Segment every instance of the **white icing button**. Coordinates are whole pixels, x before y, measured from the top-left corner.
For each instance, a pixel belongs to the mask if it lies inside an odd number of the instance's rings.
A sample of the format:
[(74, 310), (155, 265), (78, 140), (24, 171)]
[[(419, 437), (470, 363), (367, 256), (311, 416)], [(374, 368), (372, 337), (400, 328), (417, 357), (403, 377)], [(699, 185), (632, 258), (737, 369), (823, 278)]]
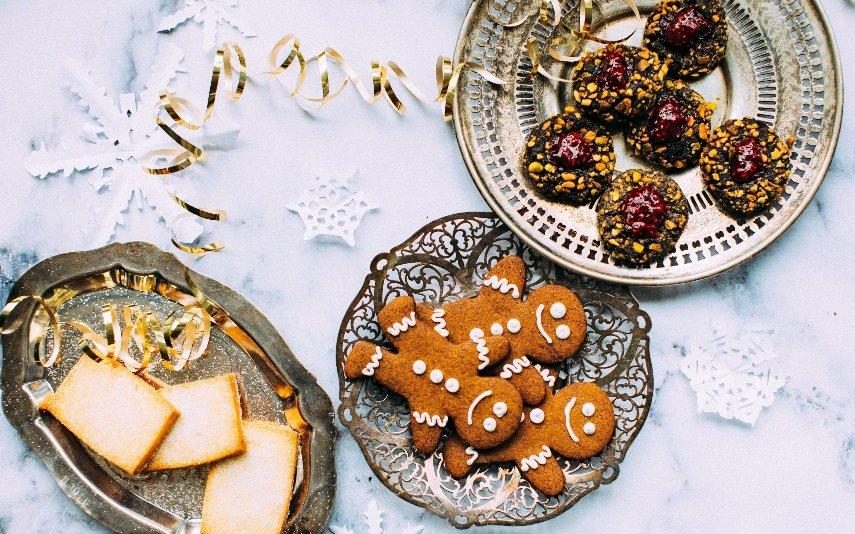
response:
[(556, 302), (551, 305), (550, 309), (550, 313), (552, 317), (556, 319), (560, 319), (565, 316), (567, 311), (566, 306), (560, 302)]
[(424, 374), (426, 370), (426, 365), (424, 361), (419, 359), (414, 361), (412, 367), (413, 372), (418, 375)]
[(483, 422), (483, 426), (486, 431), (491, 432), (495, 431), (497, 425), (496, 420), (490, 417), (487, 417)]
[(529, 417), (532, 422), (536, 424), (540, 424), (544, 421), (545, 415), (542, 409), (536, 408), (530, 411)]
[(583, 432), (587, 435), (591, 435), (595, 433), (596, 429), (596, 425), (592, 422), (587, 422), (583, 427)]
[(484, 333), (482, 329), (478, 328), (473, 328), (470, 332), (469, 336), (471, 340), (475, 340), (481, 338), (483, 338), (485, 334)]
[(571, 328), (567, 325), (563, 324), (556, 327), (555, 334), (558, 339), (567, 339), (571, 334)]
[(510, 333), (514, 334), (518, 333), (521, 329), (521, 322), (517, 319), (513, 318), (507, 321), (507, 328)]
[(438, 384), (443, 381), (443, 374), (440, 370), (436, 369), (435, 369), (433, 370), (432, 370), (429, 376), (431, 382)]
[(501, 402), (496, 402), (493, 406), (493, 412), (496, 416), (500, 418), (506, 414), (508, 410), (506, 403), (499, 401)]
[(458, 380), (454, 378), (450, 378), (446, 381), (445, 386), (446, 390), (451, 393), (455, 393), (459, 391), (460, 385)]
[(582, 411), (583, 415), (587, 417), (591, 417), (595, 413), (596, 409), (594, 404), (589, 402), (586, 402), (582, 407)]
[(492, 324), (490, 329), (491, 333), (492, 334), (497, 336), (503, 334), (504, 330), (503, 326), (499, 323), (497, 322)]

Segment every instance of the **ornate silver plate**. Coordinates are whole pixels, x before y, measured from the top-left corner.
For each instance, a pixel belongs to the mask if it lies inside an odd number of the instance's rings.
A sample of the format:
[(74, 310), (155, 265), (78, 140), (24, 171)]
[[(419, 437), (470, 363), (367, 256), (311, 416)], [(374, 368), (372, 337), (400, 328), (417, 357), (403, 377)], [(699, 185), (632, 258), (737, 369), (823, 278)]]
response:
[[(48, 370), (34, 363), (29, 344), (30, 330), (40, 324), (39, 316), (3, 339), (2, 400), (4, 415), (39, 456), (65, 493), (86, 512), (116, 532), (198, 533), (207, 467), (203, 467), (129, 476), (108, 464), (84, 446), (53, 417), (37, 409), (39, 402), (58, 385), (79, 357), (78, 334), (70, 328), (63, 329), (61, 362)], [(335, 436), (330, 399), (299, 362), (270, 322), (238, 293), (214, 281), (191, 271), (193, 279), (214, 303), (211, 338), (206, 355), (181, 372), (170, 373), (157, 366), (150, 373), (168, 383), (187, 382), (235, 371), (239, 376), (245, 418), (285, 422), (301, 434), (301, 444), (296, 487), (285, 532), (320, 532), (326, 527), (336, 490), (333, 451)], [(24, 295), (42, 296), (57, 312), (61, 321), (76, 320), (98, 326), (102, 304), (142, 304), (163, 316), (194, 300), (184, 280), (185, 266), (175, 257), (147, 243), (114, 244), (94, 251), (64, 254), (42, 261), (24, 274), (13, 287), (9, 300)], [(49, 351), (54, 337), (47, 338)]]
[[(372, 470), (383, 483), (397, 495), (444, 518), (459, 529), (475, 525), (520, 525), (541, 522), (562, 513), (596, 488), (617, 479), (620, 464), (647, 417), (653, 393), (653, 377), (648, 344), (650, 320), (627, 289), (571, 273), (542, 258), (522, 242), (493, 213), (465, 213), (445, 217), (427, 225), (402, 244), (373, 259), (371, 271), (343, 319), (337, 343), (337, 361), (340, 385), (339, 418), (354, 436)], [(481, 467), (462, 480), (453, 479), (443, 466), (440, 451), (426, 458), (415, 451), (408, 428), (410, 413), (405, 400), (370, 380), (348, 381), (342, 373), (342, 364), (352, 345), (361, 339), (385, 342), (375, 314), (385, 303), (398, 296), (409, 294), (432, 305), (473, 295), (491, 266), (504, 255), (521, 254), (528, 267), (527, 287), (532, 288), (553, 281), (574, 289), (584, 303), (588, 321), (588, 336), (579, 356), (564, 364), (562, 379), (570, 382), (595, 381), (610, 394), (617, 418), (616, 433), (604, 452), (585, 462), (560, 460), (566, 477), (565, 492), (551, 499), (534, 490), (512, 464)]]
[[(673, 254), (644, 269), (614, 265), (600, 243), (593, 206), (574, 208), (538, 196), (521, 171), (520, 158), (525, 139), (534, 126), (572, 101), (570, 86), (530, 75), (531, 64), (523, 46), (532, 37), (542, 45), (554, 35), (552, 26), (533, 17), (520, 26), (508, 28), (492, 21), (512, 21), (535, 10), (540, 0), (475, 0), (462, 27), (455, 54), (455, 62), (474, 61), (510, 83), (502, 86), (491, 85), (476, 74), (464, 72), (454, 107), (455, 128), (463, 156), (476, 185), (492, 209), (531, 247), (555, 262), (581, 273), (615, 282), (643, 285), (664, 285), (690, 281), (717, 274), (753, 256), (782, 234), (806, 207), (824, 178), (834, 153), (842, 117), (842, 79), (838, 55), (825, 15), (816, 0), (723, 0), (728, 19), (729, 43), (725, 59), (718, 69), (692, 86), (708, 99), (718, 103), (713, 125), (732, 117), (753, 116), (773, 124), (778, 134), (796, 138), (791, 157), (793, 172), (782, 198), (765, 212), (744, 220), (735, 220), (717, 210), (696, 168), (674, 175), (690, 202), (690, 221)], [(614, 39), (626, 35), (634, 20), (623, 0), (595, 1), (594, 28)], [(618, 170), (649, 166), (626, 152), (622, 135), (614, 135)], [(564, 2), (562, 26), (578, 19), (578, 0)], [(638, 4), (644, 18), (655, 7), (656, 0), (639, 0)], [(627, 44), (640, 44), (640, 30)], [(568, 68), (555, 73), (569, 76)]]

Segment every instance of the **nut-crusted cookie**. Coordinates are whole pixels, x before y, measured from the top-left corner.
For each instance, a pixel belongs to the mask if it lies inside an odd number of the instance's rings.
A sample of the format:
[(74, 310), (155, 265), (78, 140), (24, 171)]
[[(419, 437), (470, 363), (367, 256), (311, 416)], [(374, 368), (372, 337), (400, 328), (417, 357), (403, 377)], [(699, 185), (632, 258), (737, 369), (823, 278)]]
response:
[(533, 130), (528, 138), (523, 158), (523, 166), (534, 186), (547, 195), (574, 205), (587, 204), (598, 196), (613, 173), (616, 159), (610, 134), (601, 126), (591, 120), (584, 118), (577, 109), (569, 105), (561, 115), (550, 117)]
[(656, 53), (649, 50), (623, 45), (610, 44), (595, 51), (585, 54), (579, 61), (573, 71), (573, 96), (582, 113), (606, 124), (624, 121), (647, 111), (655, 96), (661, 89), (669, 66), (660, 59)]
[(792, 139), (784, 141), (766, 124), (750, 118), (728, 120), (711, 133), (708, 142), (701, 155), (700, 166), (705, 183), (721, 208), (735, 216), (747, 216), (765, 208), (782, 194), (791, 170), (790, 153)]
[(670, 253), (674, 248), (688, 221), (688, 201), (677, 183), (660, 172), (631, 169), (616, 176), (601, 197), (598, 207), (598, 229), (604, 245), (615, 262), (636, 265), (645, 265)]
[(632, 153), (667, 170), (679, 170), (694, 166), (697, 162), (710, 130), (710, 121), (715, 105), (705, 101), (701, 95), (679, 80), (667, 80), (653, 103), (649, 116), (636, 119), (625, 132), (626, 143)]
[(726, 17), (720, 0), (662, 0), (648, 18), (644, 34), (643, 46), (656, 52), (663, 61), (670, 61), (669, 75), (673, 77), (686, 78), (697, 78), (705, 75), (715, 69), (724, 57), (728, 39)]

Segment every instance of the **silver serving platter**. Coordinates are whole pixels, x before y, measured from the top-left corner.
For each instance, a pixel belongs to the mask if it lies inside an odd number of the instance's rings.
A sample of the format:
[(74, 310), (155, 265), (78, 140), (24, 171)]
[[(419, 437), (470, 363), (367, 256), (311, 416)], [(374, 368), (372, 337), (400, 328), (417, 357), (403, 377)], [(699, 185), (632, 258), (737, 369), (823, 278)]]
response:
[[(31, 332), (44, 324), (36, 309), (29, 309), (25, 326), (3, 338), (2, 404), (5, 415), (47, 467), (65, 493), (87, 513), (116, 532), (199, 533), (202, 502), (207, 466), (130, 476), (111, 466), (85, 447), (51, 415), (38, 411), (39, 402), (53, 391), (81, 355), (77, 345), (80, 335), (70, 328), (63, 328), (62, 359), (56, 366), (47, 369), (35, 363), (29, 341)], [(244, 417), (286, 423), (300, 434), (301, 445), (294, 496), (284, 532), (322, 532), (328, 521), (335, 493), (334, 438), (331, 400), (293, 354), (270, 322), (238, 293), (191, 270), (192, 279), (213, 302), (211, 341), (205, 355), (180, 372), (170, 373), (159, 366), (151, 368), (151, 375), (168, 383), (181, 383), (233, 372), (239, 376)], [(112, 244), (99, 250), (58, 255), (41, 262), (26, 272), (14, 285), (9, 300), (24, 295), (41, 296), (57, 311), (60, 321), (79, 320), (99, 330), (101, 306), (106, 303), (143, 305), (163, 316), (194, 300), (184, 278), (185, 266), (175, 257), (148, 243)], [(47, 347), (49, 351), (54, 337), (48, 336)]]
[[(526, 136), (535, 125), (573, 101), (569, 85), (530, 75), (531, 63), (523, 47), (531, 36), (543, 46), (555, 33), (551, 25), (532, 17), (520, 26), (506, 27), (493, 21), (509, 22), (535, 10), (540, 0), (475, 0), (465, 20), (455, 51), (455, 62), (474, 61), (509, 83), (494, 86), (472, 72), (464, 72), (454, 104), (454, 122), (460, 148), (476, 185), (492, 209), (531, 247), (559, 264), (585, 274), (618, 283), (642, 285), (665, 285), (691, 281), (714, 275), (751, 258), (783, 233), (805, 209), (825, 176), (835, 150), (842, 117), (843, 88), (838, 54), (823, 8), (814, 0), (722, 0), (728, 18), (729, 42), (723, 65), (691, 86), (719, 106), (713, 117), (714, 127), (727, 118), (753, 116), (770, 123), (783, 138), (792, 135), (795, 140), (791, 156), (793, 171), (782, 198), (762, 214), (738, 221), (718, 211), (696, 168), (673, 175), (690, 200), (690, 220), (673, 254), (646, 268), (614, 265), (600, 243), (593, 206), (575, 208), (540, 197), (528, 183), (521, 169), (520, 158)], [(623, 0), (595, 0), (594, 29), (611, 38), (623, 37), (633, 25), (633, 16)], [(626, 153), (622, 134), (616, 134), (617, 170), (650, 166)], [(562, 32), (578, 17), (578, 0), (563, 2)], [(656, 6), (656, 0), (639, 0), (638, 5), (644, 18)], [(553, 65), (555, 75), (570, 76), (569, 68)], [(640, 31), (626, 43), (638, 45), (642, 39)]]
[[(461, 529), (476, 525), (520, 525), (541, 522), (561, 514), (599, 486), (613, 482), (618, 476), (619, 466), (649, 414), (653, 392), (653, 377), (648, 334), (652, 322), (627, 289), (575, 274), (544, 259), (527, 246), (492, 213), (461, 213), (433, 221), (400, 245), (376, 257), (360, 291), (343, 318), (337, 344), (337, 363), (340, 387), (339, 419), (352, 433), (368, 463), (380, 481), (400, 497), (448, 520), (454, 526)], [(474, 295), (492, 264), (508, 254), (521, 254), (528, 268), (527, 288), (533, 288), (552, 281), (572, 288), (584, 303), (588, 324), (588, 337), (578, 356), (561, 366), (562, 382), (594, 381), (606, 390), (612, 400), (617, 420), (615, 436), (603, 452), (585, 461), (560, 460), (566, 479), (564, 493), (550, 499), (535, 490), (512, 463), (480, 467), (461, 480), (453, 479), (443, 466), (440, 450), (427, 458), (414, 450), (409, 429), (410, 412), (404, 399), (370, 380), (347, 381), (341, 367), (353, 344), (362, 338), (386, 344), (376, 313), (385, 303), (398, 296), (408, 294), (431, 305)]]

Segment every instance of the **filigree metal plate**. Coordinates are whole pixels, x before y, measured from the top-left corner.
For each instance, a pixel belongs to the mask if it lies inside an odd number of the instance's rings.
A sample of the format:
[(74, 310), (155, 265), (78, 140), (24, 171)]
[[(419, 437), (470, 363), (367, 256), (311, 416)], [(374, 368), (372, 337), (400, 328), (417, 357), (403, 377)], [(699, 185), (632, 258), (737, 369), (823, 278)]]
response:
[[(772, 124), (779, 134), (796, 138), (791, 157), (793, 172), (782, 198), (760, 215), (737, 221), (718, 211), (696, 168), (673, 175), (690, 201), (690, 221), (674, 253), (647, 268), (637, 268), (615, 265), (599, 242), (594, 206), (574, 208), (540, 197), (528, 183), (519, 164), (525, 139), (534, 126), (573, 100), (568, 84), (556, 84), (541, 76), (531, 77), (531, 64), (524, 47), (530, 37), (544, 45), (555, 33), (551, 25), (533, 19), (511, 29), (492, 22), (514, 20), (535, 10), (540, 0), (475, 0), (463, 25), (455, 54), (455, 62), (471, 61), (486, 67), (508, 83), (500, 87), (464, 70), (454, 108), (455, 127), (460, 148), (474, 181), (491, 208), (533, 248), (550, 259), (577, 272), (615, 282), (644, 285), (662, 285), (691, 281), (716, 274), (752, 257), (785, 231), (806, 207), (824, 178), (834, 152), (842, 118), (842, 79), (838, 55), (825, 16), (816, 0), (723, 0), (728, 19), (729, 43), (725, 60), (717, 70), (691, 86), (719, 105), (712, 119), (715, 126), (727, 118), (753, 116)], [(594, 26), (612, 38), (626, 35), (634, 20), (623, 0), (595, 1)], [(622, 134), (615, 134), (618, 170), (650, 166), (626, 153)], [(578, 0), (564, 2), (563, 32), (578, 18)], [(644, 17), (656, 6), (657, 0), (637, 1)], [(640, 31), (627, 43), (640, 44)], [(566, 78), (571, 72), (554, 68)]]
[[(404, 243), (375, 258), (364, 285), (344, 316), (337, 343), (337, 361), (340, 384), (339, 419), (350, 429), (374, 473), (393, 493), (446, 519), (459, 529), (475, 525), (520, 525), (543, 521), (562, 513), (600, 485), (612, 482), (618, 476), (619, 465), (647, 417), (653, 392), (653, 378), (648, 344), (649, 318), (627, 289), (571, 273), (543, 259), (520, 241), (493, 213), (469, 213), (450, 216), (428, 224)], [(562, 368), (567, 381), (595, 381), (609, 392), (618, 419), (614, 438), (604, 452), (585, 462), (560, 460), (567, 480), (563, 494), (550, 499), (535, 491), (512, 464), (482, 467), (462, 480), (453, 479), (444, 468), (440, 451), (427, 458), (414, 451), (408, 426), (410, 416), (405, 400), (370, 380), (349, 381), (343, 377), (342, 364), (352, 345), (361, 338), (385, 343), (376, 315), (380, 307), (397, 296), (409, 294), (432, 305), (473, 295), (490, 267), (500, 258), (510, 254), (521, 254), (529, 268), (527, 285), (530, 289), (551, 281), (571, 286), (584, 303), (589, 326), (587, 340), (579, 355)]]
[[(120, 532), (153, 532), (191, 534), (199, 532), (206, 467), (127, 476), (88, 450), (53, 417), (38, 410), (38, 403), (61, 382), (79, 356), (79, 332), (63, 328), (61, 363), (48, 369), (35, 364), (29, 345), (31, 330), (41, 326), (37, 314), (26, 326), (3, 338), (2, 405), (7, 418), (44, 462), (66, 494), (85, 511), (111, 529)], [(333, 503), (335, 488), (333, 449), (335, 437), (330, 399), (307, 370), (298, 361), (271, 323), (238, 293), (191, 270), (193, 279), (214, 304), (211, 339), (206, 355), (181, 372), (170, 373), (157, 366), (150, 373), (168, 383), (180, 383), (232, 372), (239, 374), (244, 418), (285, 422), (301, 434), (297, 482), (285, 532), (319, 532), (325, 529)], [(143, 305), (158, 312), (161, 317), (194, 300), (183, 276), (186, 268), (176, 257), (146, 243), (114, 244), (98, 250), (59, 255), (39, 263), (22, 276), (12, 289), (10, 299), (25, 295), (42, 296), (58, 313), (60, 320), (78, 320), (94, 326), (99, 325), (102, 304)], [(50, 350), (53, 336), (46, 338)], [(28, 310), (31, 320), (36, 310)]]

